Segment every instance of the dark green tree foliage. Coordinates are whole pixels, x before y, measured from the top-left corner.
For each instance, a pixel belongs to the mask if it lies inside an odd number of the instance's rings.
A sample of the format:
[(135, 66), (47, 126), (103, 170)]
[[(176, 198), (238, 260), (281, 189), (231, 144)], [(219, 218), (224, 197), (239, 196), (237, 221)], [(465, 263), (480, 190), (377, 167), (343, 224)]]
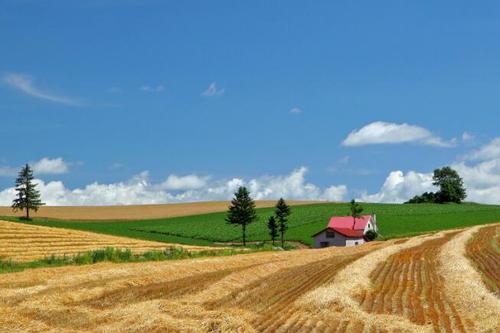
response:
[(437, 193), (431, 192), (426, 192), (421, 195), (417, 195), (405, 203), (449, 203), (447, 202), (459, 203), (466, 198), (466, 191), (463, 184), (463, 180), (456, 171), (449, 167), (445, 167), (434, 170), (433, 179), (433, 185), (440, 187)]
[(235, 196), (231, 202), (226, 219), (227, 222), (234, 225), (240, 225), (242, 228), (242, 233), (243, 245), (246, 246), (246, 229), (249, 224), (253, 222), (258, 219), (255, 208), (255, 203), (251, 197), (249, 191), (244, 187), (239, 187), (236, 193), (235, 191)]
[(275, 214), (277, 218), (279, 230), (281, 237), (281, 244), (283, 248), (284, 246), (284, 237), (285, 233), (288, 228), (288, 217), (291, 213), (291, 210), (289, 206), (288, 206), (283, 198), (280, 198), (277, 203), (275, 208)]
[(357, 218), (360, 218), (362, 213), (363, 209), (358, 203), (357, 204), (353, 198), (350, 203), (350, 207), (351, 215), (353, 218), (353, 224), (352, 228), (354, 231), (356, 217)]
[(365, 233), (364, 237), (369, 241), (371, 241), (377, 238), (378, 236), (377, 232), (373, 230), (369, 230)]
[(13, 211), (24, 210), (26, 211), (25, 219), (30, 219), (30, 210), (37, 211), (40, 206), (44, 205), (41, 200), (39, 191), (36, 188), (37, 184), (33, 184), (33, 171), (27, 163), (20, 171), (16, 180), (16, 185), (15, 189), (17, 193), (16, 197), (13, 201), (12, 207)]
[(444, 203), (449, 202), (459, 203), (466, 198), (466, 191), (463, 184), (463, 180), (455, 170), (447, 166), (440, 169), (434, 170), (433, 181), (433, 185), (439, 186), (440, 190), (436, 194), (436, 202), (440, 203)]
[(269, 235), (271, 236), (272, 244), (275, 245), (275, 241), (278, 235), (278, 224), (275, 217), (274, 216), (270, 216), (272, 217), (269, 217), (267, 225), (269, 230)]
[(411, 199), (406, 202), (407, 203), (435, 203), (436, 201), (436, 194), (433, 192), (426, 192), (421, 195), (416, 195)]

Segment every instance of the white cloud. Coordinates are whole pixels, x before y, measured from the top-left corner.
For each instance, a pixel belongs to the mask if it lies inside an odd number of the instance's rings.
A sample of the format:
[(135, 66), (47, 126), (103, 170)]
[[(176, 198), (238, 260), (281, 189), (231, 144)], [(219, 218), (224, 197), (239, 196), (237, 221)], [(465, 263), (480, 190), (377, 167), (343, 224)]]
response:
[(152, 86), (146, 85), (144, 85), (140, 87), (140, 91), (141, 90), (145, 92), (156, 92), (158, 93), (164, 91), (165, 87), (162, 85)]
[(302, 113), (302, 110), (301, 109), (297, 107), (293, 107), (290, 111), (291, 114), (298, 114)]
[(67, 163), (63, 159), (59, 157), (60, 158), (49, 159), (51, 158), (43, 158), (37, 162), (33, 163), (33, 171), (38, 174), (63, 174), (68, 172), (69, 168)]
[(342, 143), (345, 146), (358, 146), (372, 144), (385, 144), (408, 143), (417, 143), (427, 145), (442, 147), (450, 147), (454, 146), (454, 141), (445, 141), (428, 130), (418, 126), (406, 124), (407, 123), (400, 124), (377, 121), (355, 130), (350, 133)]
[(161, 184), (161, 187), (167, 190), (185, 190), (200, 189), (207, 185), (208, 177), (202, 177), (195, 175), (178, 176), (173, 174), (168, 176), (166, 180)]
[(17, 170), (14, 168), (4, 166), (0, 166), (0, 177), (11, 177), (16, 175), (18, 170)]
[(204, 91), (200, 94), (203, 96), (211, 97), (212, 96), (220, 96), (224, 94), (225, 93), (225, 89), (224, 88), (220, 89), (217, 88), (216, 83), (217, 82), (212, 82), (205, 91)]
[(12, 87), (21, 91), (31, 96), (50, 101), (74, 106), (78, 106), (81, 104), (73, 99), (66, 97), (57, 95), (43, 91), (39, 88), (34, 85), (33, 78), (29, 76), (21, 74), (15, 73), (11, 73), (3, 76), (3, 81)]
[(487, 144), (483, 146), (478, 150), (471, 153), (471, 154), (467, 155), (468, 159), (473, 160), (481, 160), (496, 159), (500, 159), (500, 137), (497, 137)]
[(362, 193), (360, 200), (368, 202), (400, 203), (406, 201), (415, 195), (428, 191), (433, 191), (437, 189), (432, 184), (432, 173), (419, 173), (411, 171), (406, 174), (402, 171), (398, 170), (390, 172), (379, 192), (372, 194)]
[(474, 135), (472, 135), (472, 134), (468, 132), (464, 132), (462, 135), (462, 141), (467, 142), (471, 141), (475, 139)]
[[(464, 185), (467, 191), (467, 196), (466, 200), (481, 203), (500, 204), (500, 138), (495, 138), (489, 143), (468, 155), (466, 161), (457, 161), (450, 164), (451, 167), (457, 171), (464, 181)], [(409, 171), (406, 175), (400, 170), (390, 172), (390, 173), (381, 189), (377, 193), (371, 194), (364, 193), (360, 196), (363, 201), (378, 202), (402, 202), (406, 201), (415, 195), (420, 194), (426, 191), (434, 191), (437, 189), (432, 186), (432, 173), (421, 173), (413, 171)]]
[[(227, 180), (210, 181), (209, 177), (202, 177), (195, 175), (180, 176), (170, 175), (164, 183), (155, 184), (150, 182), (148, 172), (143, 172), (127, 181), (108, 184), (93, 183), (81, 188), (69, 189), (60, 181), (45, 182), (41, 180), (37, 180), (42, 199), (47, 205), (99, 205), (134, 204), (157, 204), (162, 203), (212, 200), (229, 200), (239, 186), (247, 186), (255, 199), (275, 199), (282, 197), (289, 199), (333, 200), (338, 201), (343, 200), (347, 190), (345, 185), (327, 187), (323, 190), (319, 187), (304, 180), (308, 168), (300, 167), (287, 175), (275, 176), (265, 176), (248, 180), (240, 178), (234, 178)], [(0, 192), (0, 205), (9, 205), (14, 197), (14, 191), (12, 187)]]
[[(35, 174), (35, 176), (39, 174), (63, 174), (69, 172), (69, 164), (59, 157), (53, 159), (45, 157), (38, 161), (29, 163), (33, 170)], [(20, 170), (22, 166), (16, 168), (7, 166), (0, 166), (0, 177), (12, 177), (17, 175)]]

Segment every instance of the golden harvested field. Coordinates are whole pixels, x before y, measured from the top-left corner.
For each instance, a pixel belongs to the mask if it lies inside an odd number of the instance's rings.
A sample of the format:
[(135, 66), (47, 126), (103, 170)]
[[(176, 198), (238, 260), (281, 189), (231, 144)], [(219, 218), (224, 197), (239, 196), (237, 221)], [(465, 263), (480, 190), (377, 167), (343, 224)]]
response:
[[(38, 226), (4, 221), (0, 221), (0, 260), (11, 259), (15, 261), (30, 261), (43, 258), (53, 254), (58, 256), (71, 255), (91, 250), (102, 249), (106, 247), (124, 248), (129, 249), (136, 253), (144, 252), (150, 250), (162, 250), (173, 244), (168, 244), (160, 242), (138, 240), (129, 238), (112, 236), (88, 232), (65, 229)], [(193, 246), (181, 246), (189, 250), (195, 250), (206, 249), (205, 247)], [(181, 245), (175, 244), (178, 248)]]
[(482, 272), (498, 271), (497, 260), (480, 260), (485, 269), (476, 270), (470, 255), (470, 242), (489, 243), (493, 237), (498, 237), (498, 229), (478, 226), (471, 228), (384, 242), (374, 242), (357, 247), (244, 254), (235, 256), (148, 263), (120, 264), (103, 263), (89, 266), (76, 266), (34, 270), (0, 275), (0, 331), (9, 332), (232, 332), (500, 332), (500, 300), (482, 281)]
[[(184, 216), (208, 213), (226, 211), (229, 205), (229, 201), (212, 201), (208, 202), (197, 202), (173, 204), (149, 205), (100, 206), (42, 206), (39, 211), (30, 213), (32, 217), (40, 217), (53, 218), (67, 220), (111, 220), (115, 219), (132, 220)], [(10, 207), (0, 207), (0, 216), (23, 216), (22, 212), (13, 213)], [(277, 201), (256, 201), (257, 208), (270, 207), (275, 205)], [(315, 201), (286, 201), (290, 205), (298, 205), (315, 203)]]

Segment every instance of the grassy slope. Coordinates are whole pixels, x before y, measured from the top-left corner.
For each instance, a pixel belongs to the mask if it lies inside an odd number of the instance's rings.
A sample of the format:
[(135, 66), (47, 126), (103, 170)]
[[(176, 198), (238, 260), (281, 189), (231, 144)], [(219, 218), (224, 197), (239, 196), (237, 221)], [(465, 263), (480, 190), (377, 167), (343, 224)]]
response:
[[(143, 239), (175, 243), (201, 245), (211, 245), (215, 242), (240, 241), (240, 228), (229, 225), (225, 222), (225, 212), (199, 215), (151, 220), (129, 221), (67, 221), (40, 219), (30, 222), (40, 225), (76, 229)], [(446, 205), (427, 204), (411, 205), (385, 204), (363, 204), (366, 213), (376, 212), (381, 234), (387, 238), (407, 236), (421, 233), (500, 221), (500, 206), (490, 205), (466, 204), (456, 205), (452, 204)], [(292, 207), (290, 226), (286, 239), (299, 241), (311, 245), (312, 241), (311, 235), (324, 228), (332, 215), (348, 215), (349, 205), (344, 203), (328, 203)], [(267, 217), (274, 213), (272, 208), (262, 208), (257, 210), (260, 219), (248, 228), (249, 241), (269, 240), (266, 227)]]

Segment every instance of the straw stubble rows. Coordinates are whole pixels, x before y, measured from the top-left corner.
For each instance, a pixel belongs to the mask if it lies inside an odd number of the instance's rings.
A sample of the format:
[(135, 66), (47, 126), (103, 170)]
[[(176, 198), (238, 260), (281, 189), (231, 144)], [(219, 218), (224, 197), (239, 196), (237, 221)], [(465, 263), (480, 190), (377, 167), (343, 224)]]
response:
[(359, 247), (244, 254), (234, 256), (151, 263), (121, 264), (106, 263), (79, 267), (63, 267), (9, 274), (0, 275), (0, 327), (9, 332), (45, 331), (94, 332), (225, 331), (258, 332), (478, 332), (499, 331), (500, 300), (482, 281), (483, 276), (497, 284), (498, 254), (493, 246), (488, 258), (478, 257), (473, 249), (491, 244), (498, 236), (498, 225), (451, 231), (403, 240), (370, 243)]

